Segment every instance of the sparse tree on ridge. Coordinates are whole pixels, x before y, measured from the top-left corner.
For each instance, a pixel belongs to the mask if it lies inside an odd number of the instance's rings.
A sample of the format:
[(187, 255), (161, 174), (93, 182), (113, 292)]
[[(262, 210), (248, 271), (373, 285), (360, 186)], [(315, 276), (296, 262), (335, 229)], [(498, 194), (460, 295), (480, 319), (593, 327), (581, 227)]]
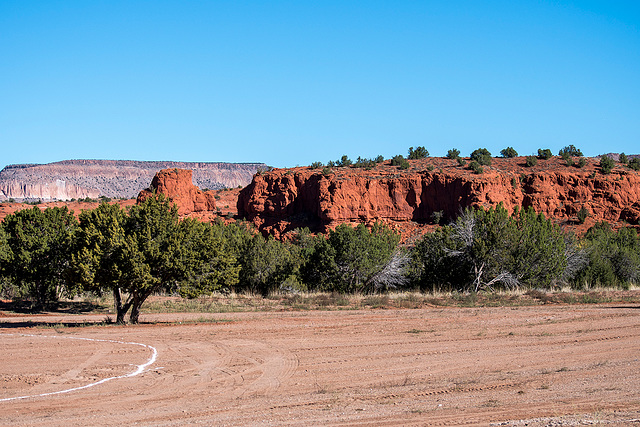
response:
[(491, 153), (485, 148), (481, 148), (475, 150), (471, 153), (470, 158), (472, 161), (476, 161), (479, 165), (486, 166), (491, 166), (492, 160)]
[(456, 160), (460, 158), (460, 152), (458, 149), (454, 148), (449, 150), (448, 151), (446, 156), (448, 159), (452, 159)]
[(408, 159), (418, 159), (425, 158), (429, 156), (429, 152), (426, 148), (422, 146), (419, 146), (414, 150), (413, 146), (409, 148)]
[(538, 149), (538, 158), (541, 159), (546, 160), (552, 157), (553, 156), (551, 150), (547, 148), (548, 149)]
[(572, 144), (564, 147), (560, 150), (558, 155), (564, 158), (569, 157), (582, 157), (583, 153)]
[(512, 147), (506, 147), (505, 149), (501, 150), (501, 156), (505, 158), (513, 158), (518, 156), (518, 154), (516, 150)]

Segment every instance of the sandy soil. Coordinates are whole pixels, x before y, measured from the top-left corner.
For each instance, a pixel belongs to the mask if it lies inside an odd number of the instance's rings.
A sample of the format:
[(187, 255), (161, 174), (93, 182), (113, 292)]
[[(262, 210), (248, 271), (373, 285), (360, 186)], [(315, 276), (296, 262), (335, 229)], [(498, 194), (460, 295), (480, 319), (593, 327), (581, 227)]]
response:
[[(446, 308), (312, 312), (147, 315), (141, 319), (148, 323), (137, 326), (23, 327), (26, 320), (38, 322), (101, 321), (100, 316), (0, 317), (0, 399), (21, 396), (32, 396), (78, 387), (131, 372), (151, 358), (151, 348), (128, 343), (141, 343), (157, 348), (158, 358), (141, 375), (115, 379), (96, 386), (63, 394), (0, 401), (0, 425), (9, 425), (265, 425), (583, 425), (587, 424), (640, 425), (640, 311), (637, 306), (590, 305), (495, 308)], [(71, 340), (78, 337), (109, 341)]]

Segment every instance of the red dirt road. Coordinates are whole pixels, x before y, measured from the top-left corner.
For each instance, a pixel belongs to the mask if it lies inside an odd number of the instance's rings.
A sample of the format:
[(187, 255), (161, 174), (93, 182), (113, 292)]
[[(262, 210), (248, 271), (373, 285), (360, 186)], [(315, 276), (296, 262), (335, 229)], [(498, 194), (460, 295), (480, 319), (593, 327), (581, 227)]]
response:
[[(0, 399), (46, 393), (77, 387), (131, 372), (151, 357), (151, 349), (134, 344), (67, 339), (73, 337), (140, 343), (157, 348), (157, 360), (139, 376), (114, 379), (93, 387), (62, 394), (0, 402), (0, 425), (145, 425), (162, 426), (185, 425), (579, 425), (598, 422), (611, 425), (640, 425), (640, 309), (635, 306), (594, 305), (497, 308), (447, 308), (314, 312), (144, 315), (142, 321), (184, 320), (183, 324), (145, 324), (138, 326), (43, 328), (15, 327), (29, 317), (0, 317)], [(30, 317), (37, 322), (86, 320), (86, 316)], [(188, 321), (204, 317), (226, 322), (194, 324)]]

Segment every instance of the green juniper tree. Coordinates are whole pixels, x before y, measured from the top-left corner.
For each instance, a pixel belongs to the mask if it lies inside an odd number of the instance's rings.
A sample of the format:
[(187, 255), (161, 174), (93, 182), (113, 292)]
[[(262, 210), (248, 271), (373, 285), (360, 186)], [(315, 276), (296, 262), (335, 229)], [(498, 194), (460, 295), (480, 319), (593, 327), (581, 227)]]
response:
[(452, 223), (424, 236), (416, 245), (414, 252), (414, 260), (420, 273), (418, 280), (422, 289), (441, 289), (465, 291), (478, 291), (482, 289), (492, 289), (499, 285), (506, 288), (511, 288), (523, 285), (548, 286), (552, 281), (561, 277), (566, 265), (564, 239), (561, 230), (542, 215), (537, 215), (532, 210), (516, 211), (512, 216), (500, 205), (489, 210), (479, 209), (467, 209)]
[(429, 156), (429, 153), (427, 149), (423, 146), (419, 146), (414, 150), (413, 146), (409, 148), (408, 159), (418, 159), (425, 158)]
[(471, 161), (476, 161), (479, 165), (486, 166), (491, 166), (492, 160), (491, 153), (485, 148), (481, 148), (473, 151), (470, 156)]
[(70, 263), (74, 234), (77, 228), (77, 221), (72, 212), (65, 207), (61, 208), (57, 207), (42, 210), (37, 207), (26, 209), (7, 216), (3, 222), (3, 227), (6, 234), (6, 243), (11, 254), (11, 262), (3, 265), (6, 275), (25, 297), (31, 300), (33, 308), (39, 310), (43, 309), (49, 304), (55, 302), (63, 295), (73, 295), (76, 290), (69, 278)]
[(500, 153), (502, 157), (506, 158), (510, 158), (517, 157), (518, 155), (517, 151), (512, 147), (507, 147), (500, 152)]
[(353, 227), (346, 224), (339, 225), (335, 230), (330, 231), (327, 239), (322, 236), (317, 237), (316, 243), (303, 268), (303, 275), (307, 283), (314, 289), (343, 292), (370, 291), (374, 288), (376, 276), (383, 271), (392, 258), (398, 244), (400, 236), (381, 223), (376, 223), (369, 231), (363, 224)]
[(239, 268), (235, 257), (224, 251), (225, 245), (211, 225), (188, 219), (183, 221), (178, 221), (177, 208), (161, 195), (154, 195), (138, 205), (132, 207), (127, 214), (119, 208), (102, 203), (96, 210), (81, 214), (80, 233), (74, 258), (77, 276), (87, 289), (113, 291), (118, 323), (124, 323), (126, 314), (130, 311), (129, 323), (138, 323), (141, 306), (151, 294), (161, 291), (176, 292), (185, 297), (193, 297), (216, 290), (224, 284), (235, 285), (238, 279)]

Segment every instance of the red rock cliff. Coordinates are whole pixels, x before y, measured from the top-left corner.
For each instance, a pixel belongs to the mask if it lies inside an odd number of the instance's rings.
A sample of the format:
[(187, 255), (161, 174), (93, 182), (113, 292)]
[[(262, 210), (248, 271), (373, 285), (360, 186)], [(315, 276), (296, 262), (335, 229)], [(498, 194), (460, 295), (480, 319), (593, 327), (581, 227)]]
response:
[(187, 215), (195, 212), (214, 211), (216, 208), (214, 195), (209, 192), (204, 192), (194, 185), (192, 181), (192, 170), (174, 168), (161, 170), (153, 178), (150, 189), (147, 189), (140, 192), (137, 199), (139, 203), (147, 198), (155, 192), (166, 196), (177, 205), (179, 215)]
[(510, 212), (516, 207), (530, 207), (559, 222), (574, 223), (578, 212), (583, 206), (591, 212), (587, 225), (599, 220), (637, 224), (640, 219), (640, 174), (620, 165), (609, 175), (602, 174), (595, 159), (587, 159), (587, 165), (582, 168), (569, 167), (559, 158), (539, 161), (537, 167), (527, 168), (524, 164), (524, 158), (508, 159), (493, 159), (492, 167), (485, 167), (484, 174), (476, 175), (453, 160), (441, 158), (429, 158), (411, 162), (411, 168), (403, 171), (386, 163), (368, 171), (352, 168), (335, 168), (326, 176), (318, 169), (305, 168), (281, 169), (256, 175), (250, 185), (241, 191), (238, 201), (238, 214), (256, 224), (261, 231), (278, 236), (300, 226), (309, 226), (323, 232), (343, 222), (370, 222), (378, 220), (389, 222), (429, 222), (434, 212), (442, 212), (446, 218), (453, 218), (463, 207), (474, 206), (490, 207), (502, 203)]

